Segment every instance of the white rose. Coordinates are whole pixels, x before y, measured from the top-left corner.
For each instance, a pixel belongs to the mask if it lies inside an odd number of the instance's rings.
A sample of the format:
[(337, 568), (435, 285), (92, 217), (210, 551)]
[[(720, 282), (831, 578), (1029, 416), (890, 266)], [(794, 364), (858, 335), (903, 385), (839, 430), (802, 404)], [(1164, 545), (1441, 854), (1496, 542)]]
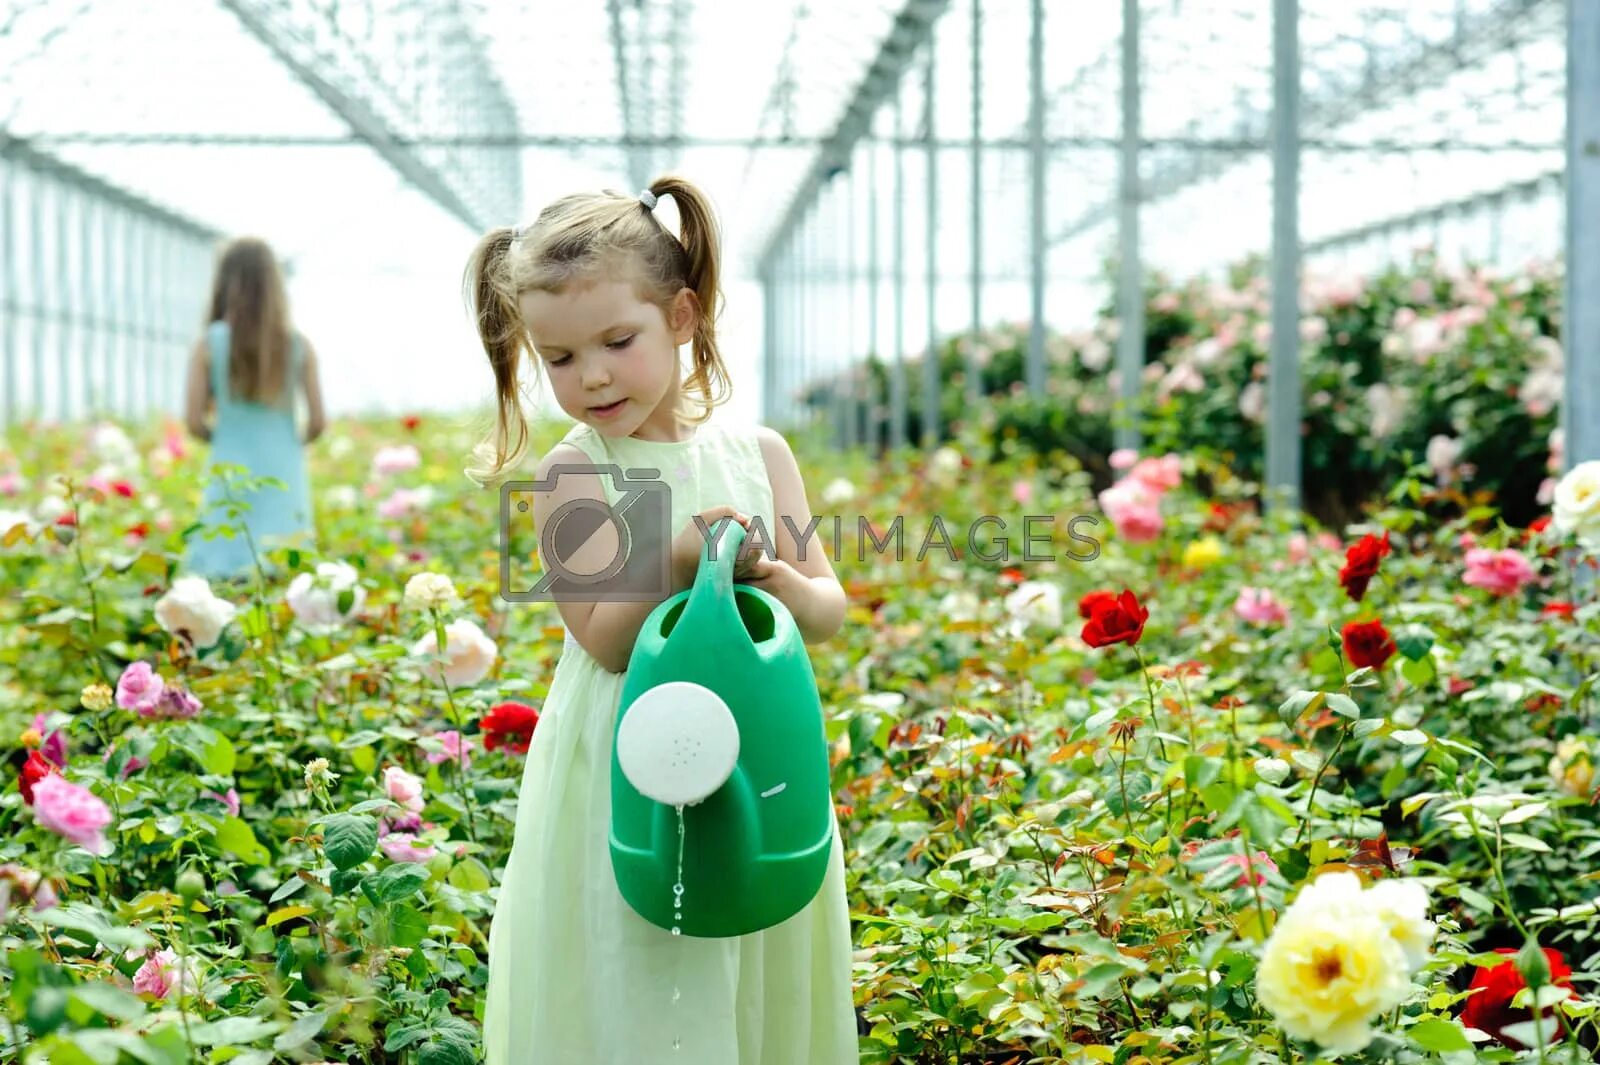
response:
[(1557, 482), (1553, 495), (1552, 518), (1555, 526), (1565, 532), (1573, 532), (1587, 542), (1600, 545), (1600, 460), (1591, 460), (1577, 464)]
[(980, 608), (980, 601), (976, 593), (968, 589), (961, 589), (946, 594), (939, 602), (937, 608), (938, 613), (952, 621), (970, 621), (976, 619)]
[(338, 485), (328, 489), (325, 494), (325, 498), (331, 508), (343, 510), (350, 510), (355, 508), (360, 500), (355, 487), (348, 485)]
[(1035, 624), (1051, 629), (1059, 629), (1062, 623), (1061, 591), (1058, 585), (1044, 581), (1023, 581), (1006, 598), (1004, 606), (1018, 629)]
[(947, 484), (952, 482), (962, 469), (962, 457), (959, 451), (947, 445), (936, 449), (930, 457), (928, 466), (929, 476), (940, 483)]
[(206, 579), (197, 575), (175, 579), (168, 592), (157, 601), (154, 608), (156, 620), (164, 630), (171, 634), (185, 633), (196, 650), (204, 650), (216, 644), (222, 630), (235, 616), (236, 606), (214, 595)]
[[(470, 619), (457, 619), (445, 627), (446, 643), (443, 673), (444, 680), (451, 688), (471, 686), (482, 680), (493, 666), (497, 656), (497, 645)], [(436, 654), (438, 646), (435, 633), (430, 631), (412, 647), (412, 655), (429, 656)]]
[(856, 487), (847, 479), (840, 477), (830, 481), (823, 491), (821, 497), (823, 503), (830, 507), (839, 507), (853, 500), (856, 495)]
[[(306, 628), (315, 631), (337, 628), (361, 609), (365, 599), (365, 591), (359, 584), (359, 575), (353, 567), (343, 562), (322, 562), (316, 568), (315, 574), (303, 571), (293, 579), (286, 592), (286, 599), (297, 621)], [(350, 591), (351, 599), (347, 610), (341, 611), (338, 606), (342, 593)]]
[(411, 576), (404, 589), (404, 602), (407, 607), (424, 610), (431, 608), (448, 609), (457, 601), (457, 593), (450, 578), (442, 573), (425, 572)]

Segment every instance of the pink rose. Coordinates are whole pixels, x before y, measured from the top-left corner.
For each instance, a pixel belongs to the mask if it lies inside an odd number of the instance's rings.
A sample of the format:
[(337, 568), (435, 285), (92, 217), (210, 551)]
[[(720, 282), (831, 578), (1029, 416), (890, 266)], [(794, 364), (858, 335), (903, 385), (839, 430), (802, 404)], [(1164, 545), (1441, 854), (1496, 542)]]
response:
[(62, 776), (52, 773), (34, 784), (34, 815), (42, 826), (98, 856), (104, 856), (110, 849), (104, 834), (105, 827), (111, 822), (112, 816), (106, 804), (87, 789), (69, 782)]
[(1248, 859), (1245, 854), (1230, 854), (1220, 862), (1219, 866), (1235, 866), (1241, 871), (1235, 886), (1246, 887), (1251, 885), (1251, 875), (1253, 871), (1255, 887), (1264, 884), (1266, 880), (1265, 870), (1270, 870), (1275, 873), (1279, 870), (1273, 860), (1263, 851), (1257, 851), (1254, 856)]
[(431, 764), (439, 764), (446, 761), (456, 762), (458, 759), (463, 770), (471, 765), (470, 751), (472, 745), (470, 739), (464, 742), (457, 730), (449, 730), (438, 733), (433, 737), (439, 741), (443, 748), (440, 752), (426, 751), (425, 758)]
[(1138, 461), (1132, 468), (1130, 476), (1136, 479), (1157, 496), (1182, 484), (1181, 458), (1175, 454), (1168, 454), (1159, 458), (1145, 458)]
[(149, 664), (141, 660), (131, 663), (124, 671), (117, 682), (116, 699), (117, 705), (123, 709), (135, 711), (144, 716), (149, 716), (155, 712), (166, 686), (161, 676), (154, 671)]
[(1163, 521), (1159, 508), (1159, 497), (1148, 489), (1142, 482), (1129, 475), (1099, 494), (1099, 503), (1116, 528), (1119, 535), (1131, 542), (1141, 542), (1155, 539), (1162, 529)]
[(380, 848), (391, 861), (421, 863), (429, 860), (437, 854), (436, 848), (429, 844), (417, 844), (415, 834), (406, 832), (388, 834), (379, 841)]
[(1033, 494), (1033, 487), (1030, 481), (1019, 479), (1012, 485), (1012, 497), (1019, 505), (1025, 505), (1029, 503)]
[(184, 981), (179, 957), (169, 949), (163, 949), (146, 955), (144, 963), (134, 975), (133, 986), (135, 992), (150, 995), (163, 1001), (176, 990), (181, 994), (192, 992), (197, 982), (192, 977)]
[(1482, 588), (1497, 596), (1510, 596), (1536, 579), (1533, 567), (1524, 556), (1514, 549), (1493, 550), (1477, 548), (1467, 551), (1465, 558), (1466, 572), (1463, 581), (1469, 585)]
[(37, 872), (14, 863), (0, 864), (0, 924), (4, 923), (12, 901), (23, 902), (31, 901), (33, 912), (42, 912), (58, 904), (59, 900), (51, 881), (45, 879)]
[(240, 798), (235, 788), (230, 788), (225, 796), (212, 791), (202, 792), (202, 796), (213, 799), (226, 807), (230, 815), (238, 817), (241, 807)]
[(18, 495), (26, 484), (20, 475), (14, 471), (9, 471), (0, 475), (0, 495), (13, 496)]
[(384, 783), (387, 795), (393, 801), (405, 808), (414, 812), (420, 812), (424, 805), (421, 780), (399, 766), (387, 766), (384, 771)]
[(1121, 448), (1113, 451), (1109, 457), (1109, 463), (1112, 469), (1120, 471), (1131, 468), (1138, 460), (1137, 452), (1128, 448)]
[(172, 719), (187, 719), (195, 717), (203, 707), (197, 697), (180, 686), (174, 684), (166, 686), (155, 706), (147, 710), (140, 709), (140, 716), (153, 718)]
[(1247, 587), (1242, 587), (1234, 606), (1235, 611), (1244, 621), (1258, 625), (1280, 625), (1288, 622), (1288, 612), (1286, 606), (1274, 596), (1270, 589)]

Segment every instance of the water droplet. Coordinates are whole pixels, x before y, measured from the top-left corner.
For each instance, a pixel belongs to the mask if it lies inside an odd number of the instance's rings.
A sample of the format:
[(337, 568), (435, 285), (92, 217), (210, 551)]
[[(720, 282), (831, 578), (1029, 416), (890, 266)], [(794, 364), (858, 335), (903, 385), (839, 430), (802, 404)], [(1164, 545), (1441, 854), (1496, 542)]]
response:
[(681, 930), (675, 926), (671, 931), (672, 936), (681, 936)]
[(673, 1043), (673, 1049), (677, 1050), (681, 1049), (681, 1042), (682, 1042), (680, 1037), (675, 1037)]
[(675, 986), (673, 992), (673, 1001), (678, 1001), (681, 997), (681, 990)]

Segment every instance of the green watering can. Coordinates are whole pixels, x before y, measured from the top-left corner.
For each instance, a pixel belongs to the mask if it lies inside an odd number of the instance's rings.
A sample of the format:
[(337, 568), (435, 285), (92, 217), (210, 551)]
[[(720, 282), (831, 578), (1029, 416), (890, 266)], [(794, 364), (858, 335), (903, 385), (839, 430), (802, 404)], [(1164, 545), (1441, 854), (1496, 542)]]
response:
[(694, 585), (660, 603), (643, 622), (624, 681), (613, 744), (609, 843), (612, 866), (621, 895), (645, 920), (696, 937), (735, 937), (777, 925), (803, 909), (818, 893), (831, 855), (833, 819), (829, 758), (821, 705), (807, 650), (793, 617), (778, 599), (759, 589), (733, 583), (733, 569), (746, 529), (730, 519), (720, 519), (707, 537)]

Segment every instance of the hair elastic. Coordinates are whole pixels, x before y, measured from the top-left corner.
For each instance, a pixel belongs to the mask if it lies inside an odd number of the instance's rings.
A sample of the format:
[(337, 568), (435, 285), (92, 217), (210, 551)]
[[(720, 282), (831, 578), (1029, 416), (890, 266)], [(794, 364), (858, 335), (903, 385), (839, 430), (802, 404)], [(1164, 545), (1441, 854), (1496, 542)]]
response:
[(647, 209), (654, 211), (658, 201), (656, 195), (648, 189), (640, 192), (639, 199)]

